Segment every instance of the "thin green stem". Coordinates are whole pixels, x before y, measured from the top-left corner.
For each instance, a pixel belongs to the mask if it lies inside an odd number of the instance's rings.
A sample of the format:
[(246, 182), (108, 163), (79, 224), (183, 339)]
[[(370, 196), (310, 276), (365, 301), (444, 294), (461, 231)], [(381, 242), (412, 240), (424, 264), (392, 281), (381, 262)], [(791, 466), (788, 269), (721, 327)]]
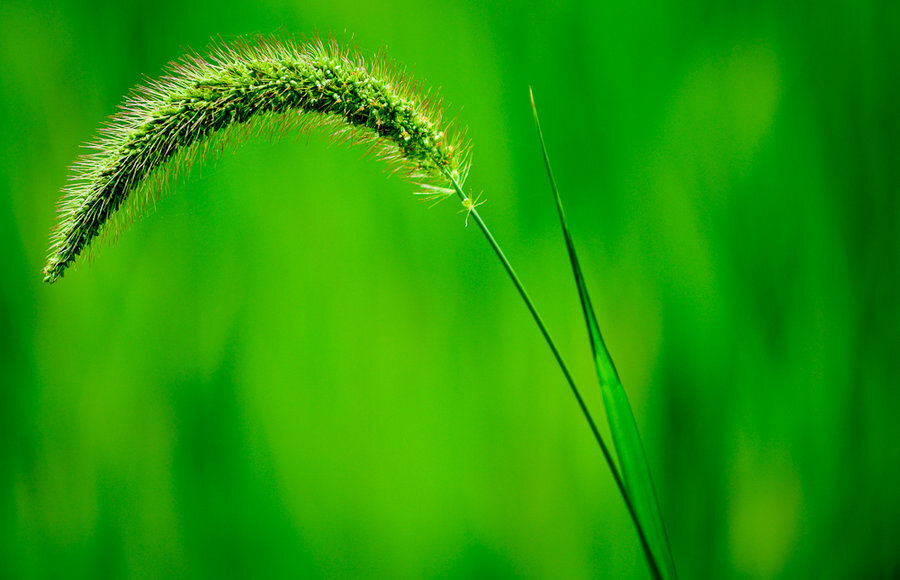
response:
[(617, 467), (575, 382), (556, 345), (535, 306), (514, 269), (471, 201), (455, 178), (445, 171), (445, 173), (461, 201), (484, 235), (505, 269), (527, 307), (556, 360), (601, 450), (636, 528), (654, 578), (661, 578), (661, 574), (656, 562), (652, 556), (646, 535), (639, 521), (630, 497), (625, 488)]

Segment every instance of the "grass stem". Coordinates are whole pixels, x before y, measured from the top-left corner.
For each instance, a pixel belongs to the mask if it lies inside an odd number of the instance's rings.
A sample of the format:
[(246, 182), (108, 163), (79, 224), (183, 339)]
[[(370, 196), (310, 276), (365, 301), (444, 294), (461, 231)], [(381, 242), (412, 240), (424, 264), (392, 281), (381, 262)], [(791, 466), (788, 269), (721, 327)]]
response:
[(472, 202), (455, 178), (445, 171), (445, 174), (452, 184), (455, 191), (471, 217), (479, 227), (509, 276), (527, 307), (552, 353), (572, 391), (593, 435), (599, 446), (637, 530), (641, 543), (654, 578), (662, 578), (660, 570), (652, 553), (644, 530), (639, 521), (630, 497), (625, 488), (619, 471), (573, 378), (543, 320), (517, 274)]

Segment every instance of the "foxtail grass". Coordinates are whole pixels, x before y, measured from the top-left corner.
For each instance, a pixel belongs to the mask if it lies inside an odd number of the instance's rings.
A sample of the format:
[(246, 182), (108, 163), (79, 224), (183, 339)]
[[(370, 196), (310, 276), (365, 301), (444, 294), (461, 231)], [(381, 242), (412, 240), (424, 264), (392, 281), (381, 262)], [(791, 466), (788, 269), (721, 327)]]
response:
[(464, 183), (468, 172), (468, 145), (462, 134), (446, 121), (439, 96), (422, 91), (410, 78), (380, 55), (371, 59), (333, 40), (300, 42), (286, 36), (220, 43), (206, 57), (191, 53), (170, 65), (167, 76), (135, 89), (89, 147), (95, 151), (80, 158), (72, 168), (71, 180), (58, 205), (60, 219), (51, 237), (50, 251), (44, 271), (45, 282), (57, 281), (98, 236), (110, 229), (117, 229), (142, 210), (182, 172), (188, 171), (198, 154), (215, 153), (227, 144), (237, 144), (252, 135), (277, 138), (292, 130), (319, 130), (338, 140), (347, 140), (367, 147), (375, 155), (405, 173), (422, 195), (439, 198), (454, 194), (448, 178)]
[(509, 276), (556, 360), (598, 445), (635, 524), (652, 575), (657, 578), (676, 577), (655, 497), (648, 495), (649, 472), (631, 412), (612, 363), (602, 343), (565, 220), (545, 149), (544, 154), (588, 326), (619, 463), (614, 459), (561, 354), (526, 289), (477, 209), (481, 201), (465, 191), (465, 181), (470, 167), (470, 148), (463, 132), (448, 121), (439, 96), (424, 89), (380, 54), (370, 58), (353, 48), (330, 40), (299, 41), (287, 36), (219, 43), (205, 56), (193, 53), (172, 64), (164, 78), (135, 89), (89, 147), (94, 151), (81, 157), (73, 166), (70, 186), (63, 189), (43, 280), (53, 284), (104, 235), (121, 229), (196, 161), (253, 135), (276, 139), (289, 132), (316, 131), (337, 140), (360, 144), (404, 174), (416, 187), (416, 194), (439, 200), (457, 195), (466, 217), (477, 225)]

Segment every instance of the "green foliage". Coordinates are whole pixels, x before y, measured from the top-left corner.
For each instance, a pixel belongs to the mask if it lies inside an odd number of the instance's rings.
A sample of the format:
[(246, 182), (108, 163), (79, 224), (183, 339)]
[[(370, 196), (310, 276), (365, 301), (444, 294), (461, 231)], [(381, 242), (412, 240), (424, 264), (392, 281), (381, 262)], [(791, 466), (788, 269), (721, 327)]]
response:
[(726, 3), (647, 0), (636, 2), (397, 2), (318, 1), (98, 3), (81, 0), (4, 0), (0, 7), (0, 234), (4, 267), (0, 282), (0, 578), (35, 578), (648, 578), (633, 523), (551, 358), (471, 217), (466, 230), (455, 200), (425, 212), (400, 179), (383, 179), (379, 162), (307, 135), (275, 144), (257, 139), (193, 171), (148, 219), (135, 223), (109, 248), (96, 239), (61, 285), (40, 282), (55, 199), (79, 146), (145, 73), (151, 77), (186, 45), (203, 48), (212, 34), (242, 35), (279, 30), (352, 30), (357, 46), (382, 46), (462, 109), (478, 154), (468, 183), (490, 195), (480, 210), (519, 269), (600, 424), (606, 421), (561, 240), (524, 90), (534, 84), (556, 174), (601, 328), (634, 410), (682, 579), (897, 578), (900, 501), (900, 396), (897, 137), (900, 90), (900, 4), (875, 0)]
[[(541, 317), (518, 276), (478, 212), (479, 198), (466, 195), (462, 184), (469, 167), (462, 142), (446, 143), (450, 127), (440, 128), (441, 108), (422, 104), (409, 83), (379, 64), (370, 68), (361, 56), (340, 48), (335, 42), (325, 45), (318, 41), (302, 47), (290, 42), (261, 38), (255, 45), (241, 41), (212, 53), (212, 62), (192, 54), (175, 67), (174, 75), (138, 91), (107, 130), (107, 137), (96, 145), (100, 152), (81, 161), (79, 182), (62, 202), (63, 214), (45, 273), (45, 281), (53, 282), (102, 229), (128, 196), (175, 157), (188, 168), (199, 146), (209, 147), (209, 137), (261, 118), (267, 122), (276, 117), (279, 136), (303, 114), (310, 124), (337, 123), (339, 131), (364, 129), (361, 137), (380, 149), (382, 158), (408, 165), (410, 177), (423, 182), (424, 195), (442, 197), (456, 192), (468, 217), (473, 217), (520, 294), (565, 377), (638, 528), (653, 574), (660, 576), (659, 536), (650, 535), (649, 548), (645, 525), (655, 533), (662, 524), (657, 507), (651, 517), (645, 511), (647, 498), (640, 494), (645, 480), (630, 481), (627, 489), (590, 412)], [(633, 418), (631, 440), (616, 444), (628, 477), (634, 478), (628, 453), (636, 444), (643, 469), (647, 470)], [(558, 206), (578, 281), (580, 276), (560, 204)], [(615, 437), (622, 435), (616, 415), (609, 415)], [(666, 579), (675, 576), (669, 555)], [(596, 329), (596, 320), (588, 319), (592, 330)]]
[(74, 167), (75, 174), (59, 205), (61, 214), (44, 272), (46, 282), (54, 282), (103, 229), (128, 198), (144, 193), (137, 206), (142, 208), (179, 167), (189, 170), (197, 153), (223, 148), (226, 141), (252, 134), (279, 137), (291, 129), (327, 128), (335, 139), (346, 139), (369, 146), (380, 158), (404, 168), (409, 179), (419, 184), (423, 195), (441, 197), (449, 194), (447, 174), (462, 182), (468, 173), (468, 148), (460, 134), (444, 121), (439, 97), (421, 93), (413, 83), (382, 57), (371, 60), (349, 47), (341, 47), (335, 40), (298, 43), (291, 37), (258, 37), (254, 43), (243, 38), (217, 48), (206, 58), (192, 53), (173, 65), (167, 77), (136, 89), (91, 148), (98, 150), (81, 158)]

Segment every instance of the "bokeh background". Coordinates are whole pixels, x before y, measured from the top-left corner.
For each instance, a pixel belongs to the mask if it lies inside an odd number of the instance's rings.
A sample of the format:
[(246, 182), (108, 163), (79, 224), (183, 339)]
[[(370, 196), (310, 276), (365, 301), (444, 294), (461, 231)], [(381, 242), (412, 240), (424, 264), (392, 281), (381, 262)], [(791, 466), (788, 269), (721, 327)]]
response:
[(528, 85), (535, 88), (548, 143), (603, 328), (641, 426), (677, 562), (683, 578), (891, 578), (900, 575), (900, 346), (898, 194), (900, 168), (900, 3), (852, 0), (823, 2), (599, 1), (522, 2), (305, 0), (116, 2), (1, 0), (0, 19), (0, 578), (274, 577), (497, 578), (646, 578), (647, 572), (632, 525), (564, 380), (509, 281), (475, 228), (466, 228), (453, 201), (431, 209), (415, 201), (408, 185), (356, 151), (315, 140), (256, 141), (195, 171), (142, 220), (55, 286), (42, 285), (40, 273), (57, 196), (70, 164), (128, 89), (189, 48), (203, 49), (212, 36), (286, 31), (346, 34), (367, 51), (381, 47), (431, 85), (440, 86), (476, 145), (470, 186), (485, 193), (484, 215), (527, 284), (596, 413), (603, 414), (577, 300), (530, 117)]

